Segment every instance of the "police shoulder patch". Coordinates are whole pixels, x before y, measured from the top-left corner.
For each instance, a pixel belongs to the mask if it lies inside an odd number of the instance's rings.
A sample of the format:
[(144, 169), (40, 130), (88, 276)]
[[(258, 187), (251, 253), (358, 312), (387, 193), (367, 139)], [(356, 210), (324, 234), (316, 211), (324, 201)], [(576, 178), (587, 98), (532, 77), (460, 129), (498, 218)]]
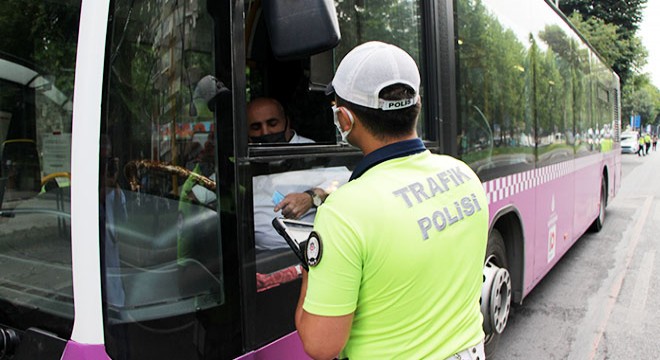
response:
[(312, 231), (309, 236), (306, 247), (305, 254), (305, 258), (308, 266), (314, 267), (314, 266), (318, 265), (321, 259), (323, 251), (323, 247), (320, 235), (316, 232)]

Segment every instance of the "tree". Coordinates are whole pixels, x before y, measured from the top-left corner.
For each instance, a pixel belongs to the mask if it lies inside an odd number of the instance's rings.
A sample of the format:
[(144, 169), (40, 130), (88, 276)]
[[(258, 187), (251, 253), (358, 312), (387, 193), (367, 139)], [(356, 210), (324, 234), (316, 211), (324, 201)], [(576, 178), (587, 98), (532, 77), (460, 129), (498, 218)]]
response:
[(650, 83), (647, 75), (642, 73), (642, 68), (647, 63), (648, 53), (636, 33), (642, 20), (642, 12), (648, 0), (560, 0), (560, 9), (566, 14), (576, 27), (620, 77), (622, 86), (622, 117), (625, 119), (632, 114), (639, 114), (642, 119), (642, 124), (658, 124), (658, 115), (660, 111), (660, 102), (658, 89)]
[(636, 33), (641, 22), (644, 8), (647, 0), (559, 0), (559, 7), (570, 19), (598, 52), (604, 57), (613, 69), (620, 77), (623, 84), (646, 63), (647, 53)]
[(342, 39), (337, 49), (337, 58), (340, 59), (356, 45), (373, 40), (377, 40), (397, 45), (408, 52), (417, 61), (421, 61), (419, 51), (421, 40), (421, 34), (419, 30), (421, 26), (421, 14), (418, 3), (407, 1), (386, 2), (372, 1), (354, 1), (338, 0), (336, 3), (338, 16), (342, 32)]
[(5, 56), (10, 56), (9, 60), (27, 67), (43, 75), (58, 75), (54, 80), (58, 89), (68, 96), (73, 96), (73, 77), (75, 64), (76, 42), (78, 32), (79, 10), (64, 2), (59, 3), (15, 0), (5, 0), (0, 2), (0, 26), (4, 34), (0, 38), (0, 52)]
[(613, 24), (619, 27), (624, 31), (633, 34), (637, 31), (642, 20), (643, 10), (648, 0), (559, 0), (559, 6), (562, 12), (568, 16), (575, 12), (579, 13), (585, 20), (594, 17), (602, 20), (608, 24)]
[(660, 91), (654, 86), (650, 82), (648, 75), (642, 74), (633, 77), (627, 86), (623, 90), (622, 116), (625, 121), (632, 114), (639, 114), (642, 120), (640, 125), (656, 125), (660, 124), (658, 117), (660, 113)]
[(612, 24), (608, 24), (598, 18), (591, 18), (584, 20), (580, 14), (576, 13), (572, 13), (569, 17), (569, 19), (582, 35), (587, 38), (589, 42), (599, 53), (609, 67), (613, 67), (618, 59), (622, 57), (624, 52), (620, 36), (617, 32), (618, 27)]

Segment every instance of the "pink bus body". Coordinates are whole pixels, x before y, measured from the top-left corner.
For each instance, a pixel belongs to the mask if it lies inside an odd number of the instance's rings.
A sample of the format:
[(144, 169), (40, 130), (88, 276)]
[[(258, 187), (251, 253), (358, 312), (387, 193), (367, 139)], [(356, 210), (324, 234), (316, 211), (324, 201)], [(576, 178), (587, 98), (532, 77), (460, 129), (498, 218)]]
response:
[[(523, 296), (527, 295), (552, 268), (570, 248), (589, 228), (598, 214), (600, 203), (600, 188), (593, 184), (599, 184), (604, 175), (608, 185), (608, 199), (612, 200), (620, 187), (621, 175), (621, 155), (618, 150), (607, 153), (519, 173), (485, 182), (483, 187), (488, 195), (491, 224), (504, 212), (515, 210), (524, 225), (524, 279)], [(552, 245), (553, 233), (556, 242)]]
[[(38, 359), (307, 359), (292, 320), (300, 289), (297, 259), (271, 227), (274, 195), (320, 188), (330, 192), (345, 183), (363, 154), (338, 138), (329, 109), (333, 102), (323, 91), (341, 57), (354, 46), (368, 40), (388, 41), (407, 50), (421, 69), (423, 107), (417, 131), (430, 152), (453, 155), (470, 165), (481, 179), (489, 202), (490, 220), (489, 249), (484, 260), (482, 303), (487, 352), (492, 355), (513, 303), (520, 303), (587, 230), (601, 230), (607, 203), (616, 196), (621, 182), (620, 109), (619, 80), (558, 10), (547, 1), (498, 0), (394, 1), (377, 2), (317, 0), (305, 2), (305, 9), (315, 9), (314, 17), (299, 12), (292, 1), (126, 0), (39, 1), (7, 0), (0, 7), (6, 14), (23, 5), (31, 10), (0, 19), (2, 29), (11, 29), (0, 44), (0, 358)], [(274, 144), (247, 135), (246, 104), (257, 97), (271, 97), (280, 102), (299, 141)], [(313, 222), (314, 209), (304, 215)]]

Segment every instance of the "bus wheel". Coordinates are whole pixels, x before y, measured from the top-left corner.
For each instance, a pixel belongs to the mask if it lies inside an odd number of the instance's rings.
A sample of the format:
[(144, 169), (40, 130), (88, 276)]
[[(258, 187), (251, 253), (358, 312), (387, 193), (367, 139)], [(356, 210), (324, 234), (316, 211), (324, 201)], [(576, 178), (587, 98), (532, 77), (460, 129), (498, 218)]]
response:
[(483, 272), (483, 282), (480, 302), (483, 319), (483, 327), (485, 334), (485, 344), (487, 358), (495, 352), (500, 335), (505, 329), (510, 312), (512, 288), (506, 255), (506, 250), (502, 236), (497, 229), (492, 229), (489, 236)]
[(590, 230), (594, 232), (599, 232), (602, 228), (604, 224), (605, 218), (605, 209), (607, 205), (607, 187), (604, 176), (601, 182), (600, 196), (599, 211), (598, 215), (592, 224)]

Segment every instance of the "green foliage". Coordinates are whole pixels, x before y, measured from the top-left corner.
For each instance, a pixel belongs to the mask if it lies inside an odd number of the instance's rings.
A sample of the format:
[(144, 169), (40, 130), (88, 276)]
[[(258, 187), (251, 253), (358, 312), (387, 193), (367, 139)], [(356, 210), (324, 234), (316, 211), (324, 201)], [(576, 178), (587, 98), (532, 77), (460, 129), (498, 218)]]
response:
[(620, 28), (620, 32), (629, 34), (633, 34), (637, 31), (642, 20), (643, 10), (648, 0), (559, 0), (559, 7), (563, 13), (569, 15), (575, 12), (579, 13), (584, 19), (597, 18), (602, 20), (606, 23), (615, 25)]
[(630, 115), (640, 114), (642, 118), (642, 124), (659, 124), (657, 117), (660, 110), (659, 90), (650, 83), (648, 77), (640, 70), (647, 64), (648, 52), (636, 34), (642, 19), (644, 8), (648, 0), (560, 0), (560, 8), (565, 14), (570, 15), (570, 20), (621, 78), (622, 90), (622, 117), (625, 121)]
[(623, 89), (622, 95), (625, 100), (622, 105), (622, 118), (629, 119), (630, 115), (639, 114), (642, 120), (642, 126), (649, 124), (654, 125), (660, 124), (658, 117), (660, 113), (660, 92), (655, 86), (651, 84), (648, 75), (644, 74), (634, 77)]
[(395, 44), (405, 50), (419, 63), (421, 62), (419, 51), (421, 42), (421, 36), (419, 32), (421, 19), (419, 4), (413, 1), (383, 1), (361, 2), (342, 0), (337, 0), (337, 11), (342, 33), (342, 39), (337, 51), (336, 59), (340, 59), (355, 46), (362, 43), (374, 40)]
[[(543, 162), (557, 161), (572, 154), (597, 150), (601, 139), (613, 125), (613, 89), (617, 87), (616, 78), (603, 62), (599, 61), (591, 50), (562, 19), (543, 15), (552, 11), (542, 2), (531, 2), (528, 9), (540, 23), (528, 26), (513, 16), (521, 14), (498, 1), (458, 0), (456, 6), (457, 60), (459, 155), (475, 169), (488, 169), (491, 161), (526, 162), (535, 155)], [(615, 27), (609, 27), (609, 37), (616, 37)], [(530, 156), (514, 156), (514, 152)], [(608, 42), (605, 35), (601, 42)]]
[(3, 34), (0, 38), (0, 52), (4, 54), (11, 54), (11, 60), (25, 66), (45, 76), (56, 74), (55, 84), (58, 89), (68, 96), (73, 96), (73, 77), (74, 73), (79, 11), (66, 2), (10, 0), (2, 0), (0, 4), (0, 24)]
[(618, 26), (611, 24), (607, 24), (602, 20), (598, 18), (591, 18), (584, 20), (579, 13), (574, 13), (569, 16), (569, 20), (573, 23), (580, 33), (584, 35), (592, 46), (597, 49), (598, 53), (602, 56), (608, 66), (613, 67), (616, 61), (621, 58), (623, 52), (621, 48), (620, 36), (617, 33)]
[(619, 26), (594, 17), (585, 19), (579, 13), (573, 13), (569, 18), (578, 30), (598, 52), (609, 66), (618, 73), (623, 84), (633, 75), (639, 71), (646, 63), (648, 53), (637, 36), (630, 36), (623, 32)]

